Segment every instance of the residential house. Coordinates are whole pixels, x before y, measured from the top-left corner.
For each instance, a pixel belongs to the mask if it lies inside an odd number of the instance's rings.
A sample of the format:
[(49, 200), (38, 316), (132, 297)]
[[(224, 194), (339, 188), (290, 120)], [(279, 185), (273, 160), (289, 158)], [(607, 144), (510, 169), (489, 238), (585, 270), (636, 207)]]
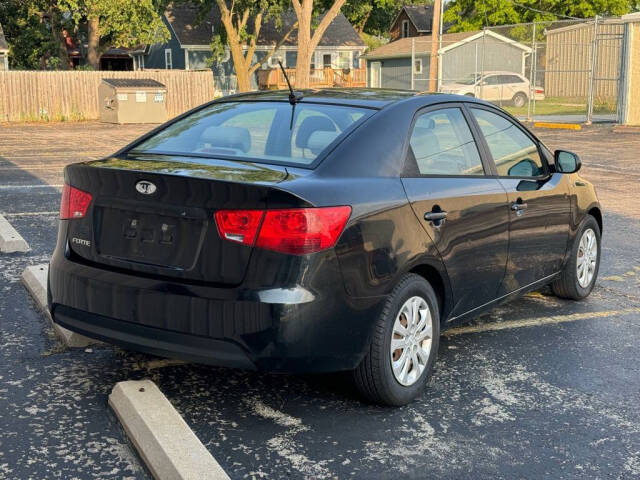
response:
[[(527, 60), (532, 51), (530, 47), (489, 30), (481, 31), (450, 33), (443, 34), (438, 46), (438, 85), (460, 81), (478, 72), (487, 71), (506, 71), (524, 74)], [(429, 79), (431, 44), (433, 40), (431, 35), (413, 37), (405, 37), (386, 44), (364, 55), (367, 63), (367, 82), (370, 87), (409, 89), (421, 91), (427, 90), (429, 86)], [(412, 56), (414, 60), (412, 67), (411, 62)]]
[[(170, 4), (164, 14), (163, 19), (172, 36), (167, 43), (152, 45), (132, 52), (134, 59), (134, 69), (152, 68), (157, 69), (208, 69), (212, 54), (210, 45), (215, 34), (222, 32), (223, 27), (217, 7), (214, 7), (205, 17), (200, 16), (198, 7), (188, 4)], [(366, 47), (356, 31), (343, 14), (339, 14), (329, 26), (319, 43), (312, 60), (312, 69), (361, 70), (363, 86), (365, 77), (364, 62), (360, 58)], [(264, 21), (258, 38), (255, 59), (260, 60), (273, 48), (296, 21), (295, 14), (289, 11), (281, 16), (282, 26), (277, 28), (273, 19)], [(294, 31), (271, 59), (263, 65), (262, 69), (276, 69), (279, 59), (286, 68), (295, 68), (297, 57), (297, 31)], [(227, 48), (222, 60), (213, 62), (213, 71), (216, 78), (216, 87), (223, 91), (233, 91), (235, 79), (233, 63)], [(257, 73), (252, 80), (254, 88), (259, 87)]]
[(0, 71), (7, 70), (9, 69), (8, 61), (9, 49), (8, 45), (5, 38), (1, 23), (0, 26)]
[(430, 35), (432, 30), (433, 12), (433, 5), (404, 5), (393, 21), (389, 32), (392, 42), (401, 38), (413, 37)]

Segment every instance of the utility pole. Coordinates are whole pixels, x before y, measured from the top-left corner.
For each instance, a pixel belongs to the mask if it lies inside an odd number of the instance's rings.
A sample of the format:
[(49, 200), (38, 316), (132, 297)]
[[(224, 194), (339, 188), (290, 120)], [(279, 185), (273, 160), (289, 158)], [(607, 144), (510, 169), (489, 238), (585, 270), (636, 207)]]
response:
[(437, 82), (438, 74), (437, 70), (438, 66), (438, 53), (440, 41), (440, 27), (441, 21), (440, 21), (442, 5), (442, 0), (435, 0), (433, 6), (432, 32), (431, 33), (431, 52), (430, 57), (429, 80), (429, 92), (435, 92), (437, 88)]

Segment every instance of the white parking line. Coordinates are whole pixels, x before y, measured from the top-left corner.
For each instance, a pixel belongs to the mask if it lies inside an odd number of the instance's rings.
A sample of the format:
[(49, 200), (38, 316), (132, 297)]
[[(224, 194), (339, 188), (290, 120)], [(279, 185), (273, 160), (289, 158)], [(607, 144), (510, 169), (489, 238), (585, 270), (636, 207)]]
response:
[(448, 337), (458, 335), (517, 328), (556, 324), (585, 320), (610, 317), (631, 314), (640, 313), (640, 308), (627, 308), (629, 309), (594, 312), (589, 312), (545, 317), (490, 323), (452, 328), (444, 332), (443, 335)]
[(160, 480), (200, 479), (223, 480), (229, 479), (227, 474), (201, 442), (169, 401), (151, 380), (125, 381), (117, 383), (109, 396), (109, 404), (122, 424), (127, 435), (133, 443), (155, 479)]
[(7, 213), (3, 212), (2, 215), (6, 218), (16, 217), (33, 216), (49, 216), (58, 215), (60, 211), (44, 211), (42, 212), (21, 212)]
[(26, 241), (23, 238), (6, 219), (4, 216), (0, 215), (0, 252), (4, 253), (23, 252), (21, 253), (28, 252), (30, 248)]
[(62, 188), (64, 184), (37, 184), (35, 185), (31, 184), (26, 185), (0, 185), (0, 190), (11, 190), (28, 189), (51, 188)]
[(83, 348), (91, 344), (101, 343), (95, 340), (71, 331), (53, 322), (49, 313), (47, 306), (47, 286), (48, 264), (41, 264), (27, 267), (22, 274), (22, 279), (27, 289), (40, 309), (52, 324), (57, 335), (66, 346), (74, 348)]

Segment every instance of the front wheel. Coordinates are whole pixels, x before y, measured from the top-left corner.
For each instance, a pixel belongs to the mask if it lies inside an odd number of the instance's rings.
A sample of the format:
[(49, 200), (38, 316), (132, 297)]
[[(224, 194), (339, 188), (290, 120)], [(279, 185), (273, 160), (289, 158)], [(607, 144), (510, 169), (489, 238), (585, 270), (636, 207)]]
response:
[(595, 284), (599, 268), (601, 248), (601, 235), (599, 226), (594, 217), (588, 215), (584, 219), (572, 246), (570, 257), (559, 278), (552, 283), (552, 289), (556, 296), (576, 300), (582, 300), (590, 294)]
[(370, 347), (365, 357), (354, 372), (354, 381), (359, 390), (368, 400), (381, 405), (399, 406), (407, 404), (421, 394), (432, 371), (438, 349), (440, 320), (437, 297), (431, 286), (423, 277), (413, 274), (406, 274), (394, 289), (387, 301), (376, 323)]

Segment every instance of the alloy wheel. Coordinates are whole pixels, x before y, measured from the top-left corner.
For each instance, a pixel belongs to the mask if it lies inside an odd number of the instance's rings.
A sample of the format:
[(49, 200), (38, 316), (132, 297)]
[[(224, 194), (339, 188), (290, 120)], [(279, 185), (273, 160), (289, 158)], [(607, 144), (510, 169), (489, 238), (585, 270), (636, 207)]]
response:
[(583, 288), (587, 288), (594, 276), (596, 268), (598, 253), (597, 241), (595, 232), (589, 228), (584, 231), (580, 239), (577, 255), (576, 270), (578, 283)]

